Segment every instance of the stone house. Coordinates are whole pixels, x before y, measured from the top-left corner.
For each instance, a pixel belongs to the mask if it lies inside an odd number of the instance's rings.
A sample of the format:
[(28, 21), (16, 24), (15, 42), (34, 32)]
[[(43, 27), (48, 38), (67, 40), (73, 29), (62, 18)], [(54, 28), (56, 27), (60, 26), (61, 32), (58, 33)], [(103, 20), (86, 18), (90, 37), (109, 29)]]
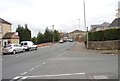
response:
[(3, 46), (7, 46), (6, 45), (11, 43), (12, 45), (14, 43), (19, 44), (19, 37), (17, 32), (8, 32), (3, 36), (2, 40), (3, 38)]
[(71, 38), (77, 41), (81, 41), (79, 42), (83, 41), (83, 40), (85, 36), (85, 31), (75, 30), (74, 31), (69, 33), (68, 36), (68, 38)]
[[(7, 39), (4, 39), (4, 37), (6, 37), (6, 34), (11, 34), (7, 32), (11, 32), (12, 29), (11, 29), (11, 25), (13, 25), (9, 22), (1, 18), (0, 18), (0, 54), (2, 52), (2, 47), (4, 47), (4, 45), (7, 45), (10, 42), (12, 43), (13, 40), (7, 40)], [(18, 43), (19, 40), (18, 38), (17, 39), (15, 39), (15, 43)], [(3, 38), (3, 39), (2, 39)], [(17, 41), (16, 40), (17, 40)]]

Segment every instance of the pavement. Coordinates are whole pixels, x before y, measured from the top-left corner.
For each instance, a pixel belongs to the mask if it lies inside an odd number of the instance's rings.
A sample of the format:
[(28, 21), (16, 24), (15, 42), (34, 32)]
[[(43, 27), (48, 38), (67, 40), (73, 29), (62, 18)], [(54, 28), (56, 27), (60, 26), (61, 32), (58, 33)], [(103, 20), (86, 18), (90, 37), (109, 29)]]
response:
[(15, 81), (31, 79), (118, 79), (118, 55), (116, 54), (112, 55), (106, 54), (102, 54), (100, 51), (96, 50), (90, 50), (85, 48), (83, 43), (73, 42), (68, 42), (61, 44), (57, 44), (47, 47), (43, 48), (39, 48), (37, 51), (33, 51), (15, 55), (7, 55), (3, 56), (3, 61), (2, 65), (3, 69), (3, 79), (10, 79), (11, 81)]
[(114, 50), (116, 49), (110, 50), (99, 50), (87, 49), (85, 48), (84, 43), (78, 43), (78, 41), (75, 47), (77, 47), (78, 50), (75, 51), (80, 51), (84, 50), (89, 51), (98, 52), (102, 54), (120, 54), (120, 50)]

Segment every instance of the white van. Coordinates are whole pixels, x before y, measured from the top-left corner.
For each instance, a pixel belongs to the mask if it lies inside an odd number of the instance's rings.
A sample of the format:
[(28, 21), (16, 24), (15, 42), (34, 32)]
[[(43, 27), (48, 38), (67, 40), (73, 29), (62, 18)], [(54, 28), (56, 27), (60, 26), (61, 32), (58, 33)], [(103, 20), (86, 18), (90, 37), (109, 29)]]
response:
[(37, 45), (33, 45), (35, 44), (31, 41), (23, 41), (19, 44), (22, 46), (24, 46), (26, 51), (37, 50)]

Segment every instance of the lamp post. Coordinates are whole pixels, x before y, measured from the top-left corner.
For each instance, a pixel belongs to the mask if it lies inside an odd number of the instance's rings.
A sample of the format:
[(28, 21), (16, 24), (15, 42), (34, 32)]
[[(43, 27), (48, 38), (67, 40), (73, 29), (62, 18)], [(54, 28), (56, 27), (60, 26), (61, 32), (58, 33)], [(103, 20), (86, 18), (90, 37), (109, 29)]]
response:
[(53, 33), (53, 44), (54, 42), (54, 25), (52, 25)]
[(85, 0), (83, 0), (84, 13), (84, 28), (86, 29), (86, 33), (87, 37), (86, 40), (86, 44), (87, 46), (86, 47), (88, 48), (88, 27), (86, 27), (86, 10), (85, 6), (86, 8), (85, 4)]
[(2, 54), (2, 39), (3, 33), (2, 24), (2, 20), (0, 20), (0, 31), (1, 35), (0, 40), (0, 48), (1, 46), (0, 51)]
[(79, 25), (79, 31), (80, 29), (80, 19), (78, 19)]

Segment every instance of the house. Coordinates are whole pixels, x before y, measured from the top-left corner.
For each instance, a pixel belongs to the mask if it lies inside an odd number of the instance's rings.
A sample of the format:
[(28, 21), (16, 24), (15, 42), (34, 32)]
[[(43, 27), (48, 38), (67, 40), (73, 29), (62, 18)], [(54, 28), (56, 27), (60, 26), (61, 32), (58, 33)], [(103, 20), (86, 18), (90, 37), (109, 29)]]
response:
[(109, 28), (120, 28), (120, 18), (116, 18), (109, 26)]
[(10, 44), (15, 43), (19, 44), (19, 37), (17, 32), (7, 32), (3, 37), (3, 39), (2, 37), (4, 44), (3, 42), (3, 46), (7, 46), (5, 45), (12, 43)]
[(1, 18), (0, 19), (0, 52), (2, 52), (2, 47), (3, 41), (2, 43), (2, 38), (6, 33), (11, 31), (11, 26), (12, 24), (5, 20)]
[(79, 30), (75, 30), (71, 32), (68, 34), (68, 37), (75, 40), (77, 35), (81, 33), (80, 32)]
[(85, 37), (86, 33), (85, 31), (79, 31), (81, 32), (77, 35), (76, 36), (76, 41), (83, 42), (85, 41)]
[(113, 22), (109, 25), (109, 28), (120, 28), (120, 0), (118, 3), (118, 9), (117, 18), (115, 18)]
[(91, 25), (91, 30), (92, 32), (97, 31), (104, 30), (108, 29), (108, 28), (110, 24), (111, 23), (104, 22), (104, 23), (96, 25)]
[(68, 37), (73, 39), (77, 41), (83, 41), (83, 37), (85, 36), (85, 31), (75, 30), (73, 31), (68, 34)]
[[(11, 25), (13, 25), (9, 22), (1, 18), (0, 19), (0, 54), (2, 51), (2, 47), (8, 43), (8, 42), (5, 38), (5, 40), (1, 38), (4, 38), (6, 34), (6, 33), (10, 32), (11, 32)], [(10, 42), (12, 43), (11, 40)], [(18, 38), (17, 40), (19, 40)], [(10, 34), (11, 33), (9, 33), (9, 34)], [(16, 43), (17, 43), (17, 42), (16, 41)]]

